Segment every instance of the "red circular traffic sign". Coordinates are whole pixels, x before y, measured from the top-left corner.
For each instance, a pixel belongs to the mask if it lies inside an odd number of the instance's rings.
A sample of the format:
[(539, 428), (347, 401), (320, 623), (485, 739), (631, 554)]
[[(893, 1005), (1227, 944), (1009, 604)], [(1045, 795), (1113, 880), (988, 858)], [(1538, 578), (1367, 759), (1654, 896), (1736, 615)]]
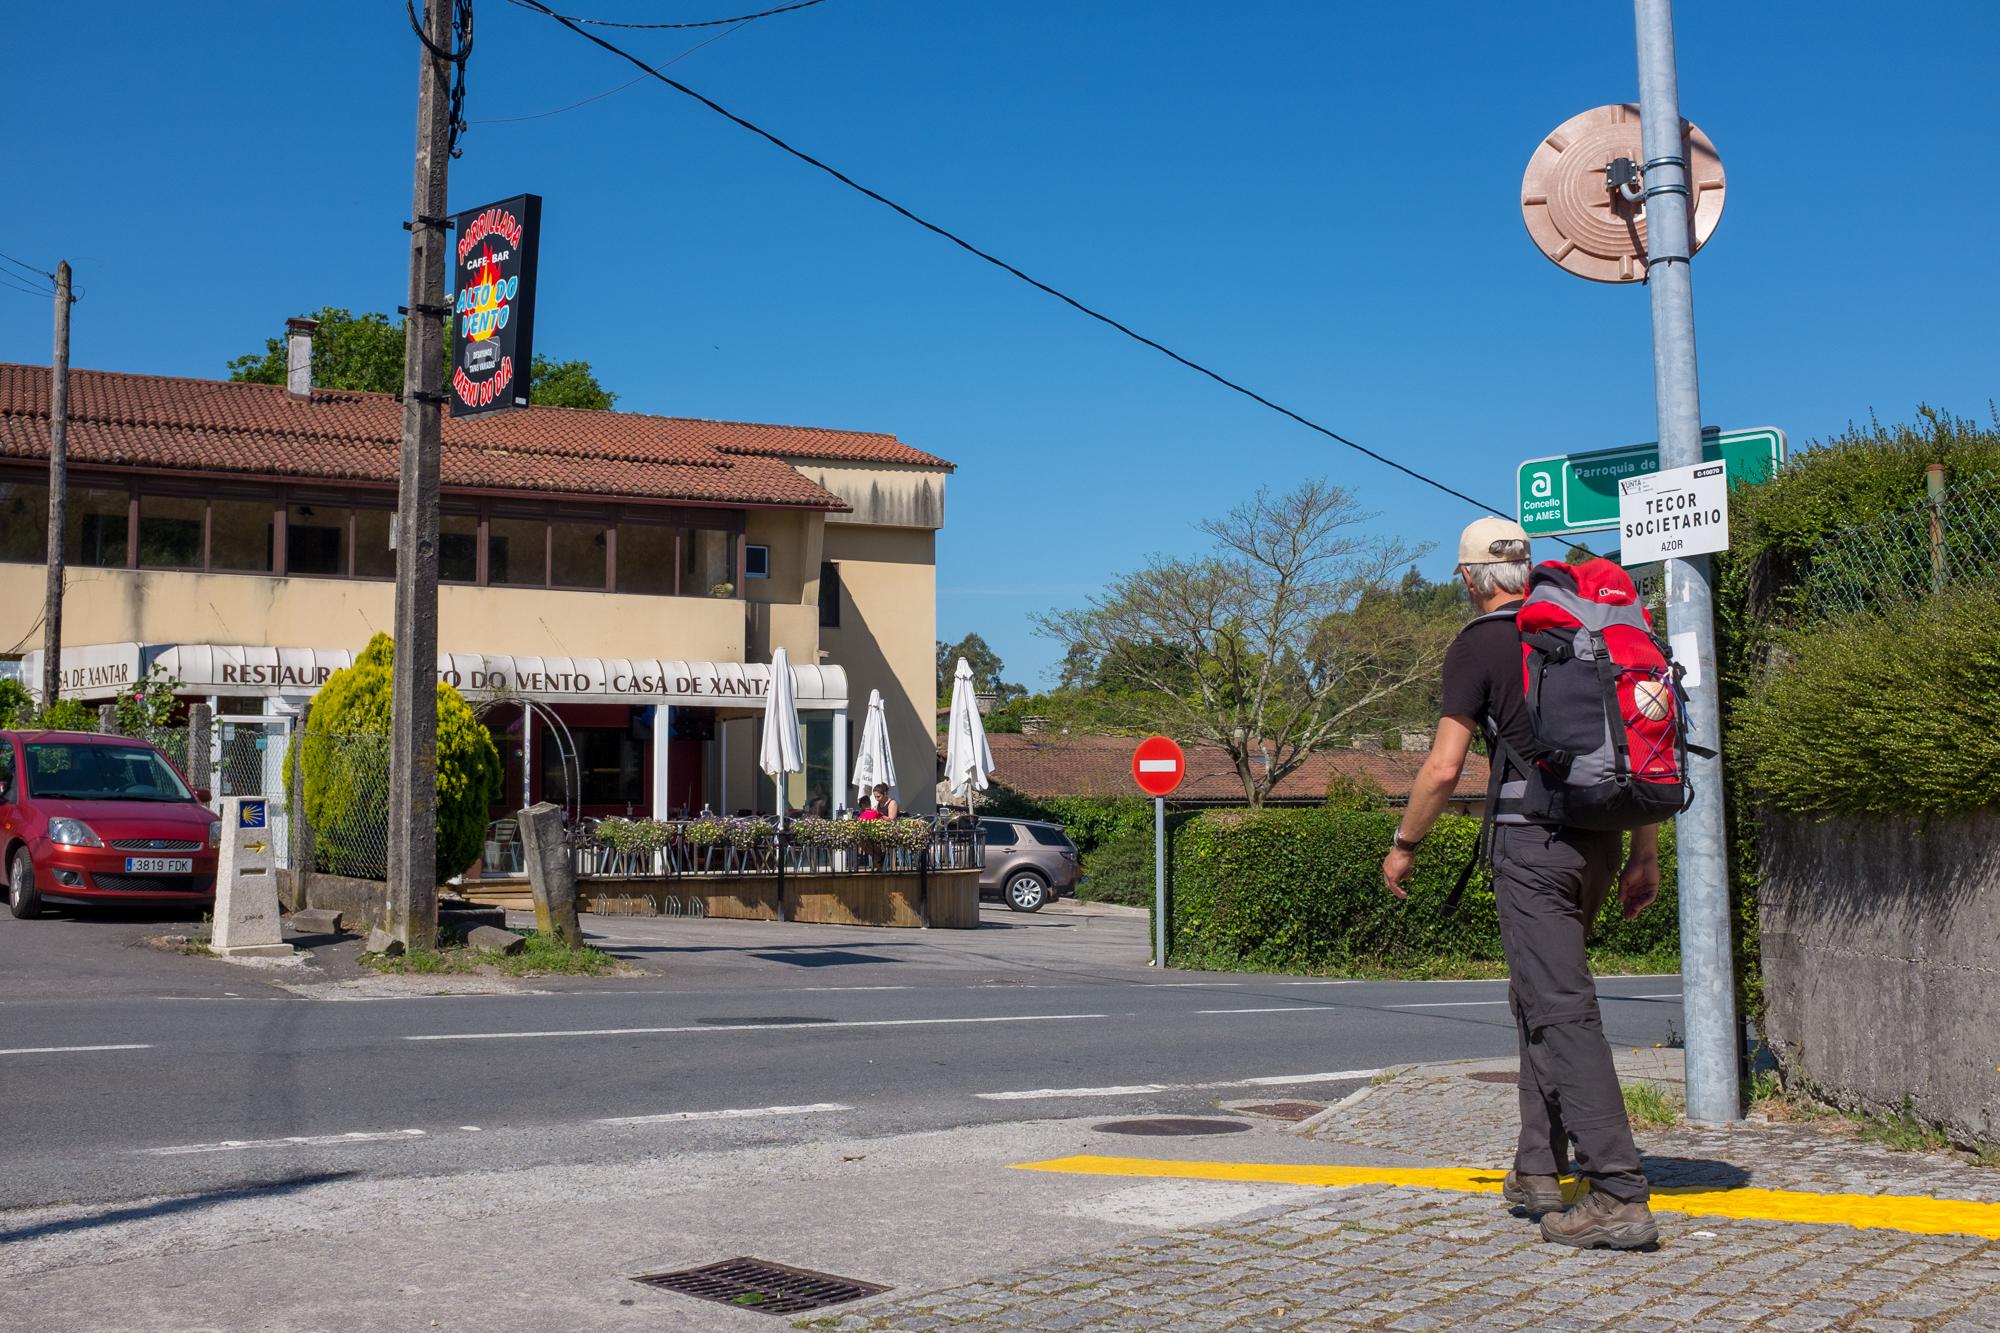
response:
[(1140, 742), (1133, 755), (1132, 774), (1140, 789), (1150, 795), (1163, 797), (1173, 792), (1183, 781), (1186, 771), (1186, 759), (1181, 747), (1172, 739), (1162, 736), (1151, 736)]

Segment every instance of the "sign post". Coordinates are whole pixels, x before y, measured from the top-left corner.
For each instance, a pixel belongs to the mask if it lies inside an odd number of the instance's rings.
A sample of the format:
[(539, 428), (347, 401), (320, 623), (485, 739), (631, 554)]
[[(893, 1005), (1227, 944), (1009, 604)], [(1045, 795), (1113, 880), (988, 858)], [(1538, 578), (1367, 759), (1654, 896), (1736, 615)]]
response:
[(1181, 746), (1163, 735), (1145, 738), (1135, 749), (1132, 764), (1134, 780), (1141, 790), (1155, 797), (1155, 869), (1156, 889), (1154, 923), (1155, 965), (1164, 968), (1167, 964), (1166, 844), (1164, 830), (1164, 800), (1185, 778), (1186, 762)]
[(286, 957), (295, 952), (292, 946), (282, 941), (279, 904), (275, 876), (268, 802), (261, 798), (224, 797), (221, 806), (221, 837), (211, 949), (221, 957)]

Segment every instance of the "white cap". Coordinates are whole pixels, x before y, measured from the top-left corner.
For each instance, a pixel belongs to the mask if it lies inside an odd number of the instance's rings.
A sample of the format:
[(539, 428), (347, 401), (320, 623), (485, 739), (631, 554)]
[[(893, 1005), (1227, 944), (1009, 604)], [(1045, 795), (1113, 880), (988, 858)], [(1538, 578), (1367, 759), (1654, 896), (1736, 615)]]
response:
[(1524, 529), (1512, 520), (1490, 516), (1477, 519), (1463, 530), (1458, 546), (1458, 564), (1465, 565), (1520, 562), (1529, 559), (1530, 539)]

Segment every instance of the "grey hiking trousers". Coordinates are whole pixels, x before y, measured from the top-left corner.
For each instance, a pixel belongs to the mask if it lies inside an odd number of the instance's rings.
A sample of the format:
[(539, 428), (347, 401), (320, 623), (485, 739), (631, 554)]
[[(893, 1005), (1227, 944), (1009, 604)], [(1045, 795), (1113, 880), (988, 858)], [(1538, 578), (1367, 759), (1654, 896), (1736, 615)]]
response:
[(1564, 1175), (1573, 1143), (1577, 1170), (1593, 1188), (1622, 1201), (1645, 1201), (1650, 1195), (1627, 1117), (1586, 954), (1587, 937), (1617, 875), (1622, 842), (1618, 833), (1501, 823), (1494, 828), (1494, 881), (1503, 945), (1510, 972), (1509, 1002), (1517, 1027), (1520, 1057), (1519, 1101), (1522, 1124), (1514, 1169), (1522, 1175)]

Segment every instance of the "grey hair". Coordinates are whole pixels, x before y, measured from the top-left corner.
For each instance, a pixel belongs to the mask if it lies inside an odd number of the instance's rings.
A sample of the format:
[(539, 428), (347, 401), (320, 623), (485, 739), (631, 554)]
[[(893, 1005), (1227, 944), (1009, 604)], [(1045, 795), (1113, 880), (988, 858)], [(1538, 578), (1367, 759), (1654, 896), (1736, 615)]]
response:
[(1531, 572), (1531, 562), (1524, 559), (1516, 561), (1484, 562), (1464, 566), (1475, 592), (1481, 596), (1491, 596), (1498, 592), (1516, 594), (1523, 593), (1528, 585)]

